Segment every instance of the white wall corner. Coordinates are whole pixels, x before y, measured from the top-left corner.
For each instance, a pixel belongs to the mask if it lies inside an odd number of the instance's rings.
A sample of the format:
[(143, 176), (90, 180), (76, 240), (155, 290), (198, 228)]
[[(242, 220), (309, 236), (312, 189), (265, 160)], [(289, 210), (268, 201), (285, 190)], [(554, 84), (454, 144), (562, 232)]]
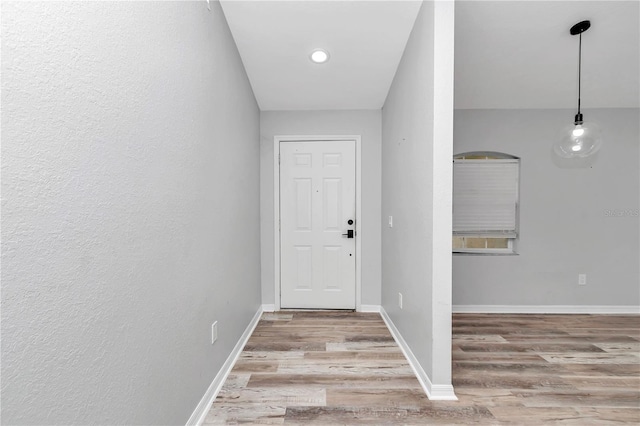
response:
[[(453, 168), (452, 163), (453, 149), (454, 99), (454, 36), (455, 6), (453, 2), (434, 2), (433, 67), (433, 169), (432, 188), (433, 204), (431, 250), (432, 261), (431, 296), (431, 340), (432, 364), (429, 369), (432, 380), (436, 383), (451, 383), (452, 293), (452, 240), (451, 236), (452, 220)], [(433, 385), (430, 396), (434, 399), (448, 399), (448, 395), (453, 395), (453, 387), (449, 390)]]
[(379, 305), (360, 305), (359, 309), (357, 310), (358, 312), (369, 313), (380, 313), (381, 311), (381, 306)]
[(188, 426), (198, 426), (203, 423), (212, 405), (223, 385), (226, 379), (233, 368), (243, 349), (252, 334), (260, 319), (264, 308), (260, 306), (223, 365), (218, 372), (192, 414), (186, 424)]
[(520, 314), (628, 314), (635, 315), (640, 314), (640, 306), (628, 305), (453, 305), (453, 313), (497, 313)]
[(420, 384), (430, 400), (459, 400), (456, 396), (452, 385), (447, 385), (433, 384), (427, 374), (422, 367), (406, 342), (383, 307), (380, 307), (380, 314), (393, 337), (405, 356), (416, 376)]
[(441, 385), (431, 384), (431, 393), (429, 396), (429, 400), (458, 400), (454, 392), (453, 385)]
[(276, 311), (275, 304), (263, 304), (262, 307), (262, 312), (274, 312)]

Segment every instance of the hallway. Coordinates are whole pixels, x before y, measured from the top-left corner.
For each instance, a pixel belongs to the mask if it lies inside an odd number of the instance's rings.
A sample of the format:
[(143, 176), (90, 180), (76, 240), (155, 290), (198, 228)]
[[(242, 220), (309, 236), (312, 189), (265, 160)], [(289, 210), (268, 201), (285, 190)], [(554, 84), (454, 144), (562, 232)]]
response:
[(485, 408), (456, 403), (455, 401), (433, 403), (429, 401), (407, 361), (378, 313), (357, 313), (342, 311), (290, 312), (264, 313), (203, 424), (233, 424), (250, 422), (256, 424), (320, 424), (327, 425), (350, 424), (425, 424), (426, 420), (441, 423), (462, 422), (466, 424), (483, 418), (492, 419), (491, 413)]
[[(354, 308), (363, 314), (292, 312), (265, 315), (206, 421), (222, 423), (442, 423), (495, 422), (638, 423), (640, 278), (639, 161), (640, 120), (640, 2), (622, 1), (247, 1), (225, 0), (145, 1), (10, 1), (1, 1), (1, 307), (0, 417), (6, 425), (201, 425), (262, 314), (286, 307)], [(355, 207), (334, 222), (322, 220), (323, 229), (346, 238), (353, 232), (355, 267), (349, 266), (349, 305), (282, 304), (281, 146), (281, 142), (355, 140)], [(454, 155), (479, 152), (504, 153), (521, 160), (515, 209), (517, 229), (507, 230), (513, 253), (452, 253)], [(557, 133), (575, 117), (577, 45), (569, 26), (588, 17), (594, 26), (585, 37), (584, 75), (585, 115), (599, 124), (605, 141), (598, 160), (590, 169), (564, 169), (549, 158)], [(300, 177), (300, 203), (312, 228), (332, 210), (312, 201), (340, 186), (335, 179), (313, 188)], [(609, 316), (459, 316), (451, 312), (529, 312), (635, 314), (636, 318)], [(308, 283), (322, 275), (303, 262), (318, 251), (298, 242), (298, 274)], [(331, 264), (342, 243), (326, 242), (322, 263)], [(322, 167), (337, 167), (335, 153), (324, 152)], [(330, 60), (319, 64), (311, 58), (320, 49)], [(301, 155), (297, 167), (313, 166)]]

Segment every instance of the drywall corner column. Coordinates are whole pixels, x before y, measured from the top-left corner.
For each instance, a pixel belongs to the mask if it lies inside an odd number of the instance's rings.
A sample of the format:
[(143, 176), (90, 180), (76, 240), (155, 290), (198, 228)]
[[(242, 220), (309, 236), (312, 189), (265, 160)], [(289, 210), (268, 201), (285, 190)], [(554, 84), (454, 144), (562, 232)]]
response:
[(451, 211), (452, 201), (452, 173), (454, 100), (454, 33), (455, 9), (453, 1), (437, 1), (434, 5), (434, 67), (433, 182), (433, 199), (432, 250), (433, 261), (432, 276), (433, 348), (433, 365), (431, 380), (434, 385), (451, 385), (451, 337), (452, 271), (451, 239), (452, 219)]
[[(422, 380), (432, 399), (455, 399), (451, 382), (451, 218), (453, 119), (453, 38), (454, 3), (450, 1), (424, 1), (418, 15), (383, 108), (382, 125), (382, 214), (385, 219), (382, 225), (382, 305), (419, 365), (418, 371), (423, 370), (426, 375)], [(386, 219), (393, 216), (393, 227), (389, 226)], [(403, 302), (401, 307), (399, 301), (401, 293)]]
[[(382, 306), (427, 376), (431, 376), (432, 366), (432, 265), (432, 216), (433, 210), (432, 183), (433, 167), (432, 148), (434, 112), (433, 91), (433, 2), (423, 2), (419, 12), (383, 108), (382, 121), (382, 214), (385, 220), (382, 224)], [(388, 216), (393, 218), (392, 227), (387, 221)], [(401, 294), (403, 302), (401, 307), (399, 300)]]

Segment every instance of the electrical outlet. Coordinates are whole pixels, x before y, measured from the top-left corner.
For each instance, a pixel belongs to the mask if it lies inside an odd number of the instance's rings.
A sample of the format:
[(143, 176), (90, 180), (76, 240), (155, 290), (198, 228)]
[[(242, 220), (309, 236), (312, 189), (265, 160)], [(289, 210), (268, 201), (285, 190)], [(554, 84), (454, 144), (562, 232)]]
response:
[(578, 277), (578, 285), (586, 285), (587, 283), (587, 278), (586, 274), (579, 274)]
[(402, 293), (398, 293), (398, 304), (400, 309), (403, 309), (403, 297)]
[(211, 344), (214, 344), (218, 337), (218, 324), (216, 320), (212, 325), (211, 328)]
[(393, 226), (393, 217), (391, 216), (390, 215), (388, 221), (388, 225), (391, 229)]

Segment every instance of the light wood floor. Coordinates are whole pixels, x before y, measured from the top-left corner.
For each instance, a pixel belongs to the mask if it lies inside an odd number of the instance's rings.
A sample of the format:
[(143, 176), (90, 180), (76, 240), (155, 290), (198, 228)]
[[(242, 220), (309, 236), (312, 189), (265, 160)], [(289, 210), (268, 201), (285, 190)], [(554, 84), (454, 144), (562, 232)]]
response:
[(264, 315), (224, 385), (205, 420), (204, 424), (397, 425), (458, 424), (604, 425), (640, 424), (640, 316), (459, 314), (453, 315), (453, 384), (459, 401), (430, 401), (425, 395), (407, 362), (378, 314), (335, 312), (283, 312)]

